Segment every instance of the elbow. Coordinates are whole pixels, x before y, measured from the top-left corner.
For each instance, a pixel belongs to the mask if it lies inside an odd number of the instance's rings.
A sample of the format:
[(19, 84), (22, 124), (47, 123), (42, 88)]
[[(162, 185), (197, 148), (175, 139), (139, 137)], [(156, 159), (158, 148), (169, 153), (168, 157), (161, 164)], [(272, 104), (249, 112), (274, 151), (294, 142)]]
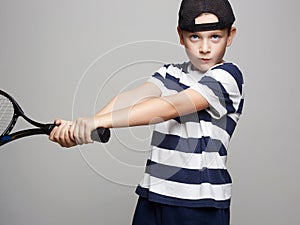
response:
[(164, 105), (165, 107), (162, 108), (162, 116), (161, 120), (165, 121), (171, 119), (175, 118), (181, 115), (181, 106), (170, 101), (166, 98), (163, 99)]

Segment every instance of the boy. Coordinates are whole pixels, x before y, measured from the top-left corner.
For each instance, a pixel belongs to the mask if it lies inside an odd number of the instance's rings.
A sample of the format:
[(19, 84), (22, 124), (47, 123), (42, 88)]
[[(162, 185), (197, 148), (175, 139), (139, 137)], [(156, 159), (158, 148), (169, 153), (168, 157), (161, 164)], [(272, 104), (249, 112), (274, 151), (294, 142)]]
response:
[(136, 190), (139, 197), (132, 225), (186, 225), (229, 225), (231, 189), (231, 179), (226, 167), (227, 148), (231, 137), (236, 126), (243, 107), (243, 80), (242, 73), (235, 64), (226, 62), (222, 59), (227, 47), (230, 46), (237, 30), (232, 26), (235, 19), (231, 6), (227, 0), (182, 0), (179, 14), (178, 35), (190, 61), (182, 64), (171, 64), (163, 66), (144, 84), (130, 91), (122, 93), (117, 96), (95, 116), (87, 118), (80, 118), (72, 122), (59, 120), (55, 121), (58, 126), (50, 133), (50, 139), (65, 147), (70, 147), (80, 144), (92, 143), (90, 136), (92, 130), (98, 127), (112, 128), (155, 124), (151, 144), (152, 150), (148, 160), (144, 177)]

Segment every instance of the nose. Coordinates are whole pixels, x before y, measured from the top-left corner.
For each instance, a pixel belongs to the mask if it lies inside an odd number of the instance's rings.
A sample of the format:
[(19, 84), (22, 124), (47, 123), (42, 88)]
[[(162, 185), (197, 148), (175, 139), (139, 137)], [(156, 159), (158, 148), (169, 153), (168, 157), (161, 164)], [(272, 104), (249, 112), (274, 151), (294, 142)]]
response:
[(200, 53), (204, 54), (209, 53), (211, 49), (210, 48), (210, 44), (209, 46), (208, 40), (204, 39), (200, 45), (199, 52), (200, 50)]

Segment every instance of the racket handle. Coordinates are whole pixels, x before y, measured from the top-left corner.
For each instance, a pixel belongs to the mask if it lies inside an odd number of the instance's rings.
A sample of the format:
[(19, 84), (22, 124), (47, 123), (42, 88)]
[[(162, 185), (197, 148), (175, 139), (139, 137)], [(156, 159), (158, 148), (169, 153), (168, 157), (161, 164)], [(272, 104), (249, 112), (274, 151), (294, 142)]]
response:
[[(95, 130), (92, 131), (91, 136), (92, 140), (98, 142), (105, 143), (109, 141), (110, 137), (110, 130), (108, 128), (104, 128), (100, 127)], [(45, 132), (49, 135), (53, 129), (56, 125), (54, 124), (46, 124), (44, 128)]]
[(100, 128), (95, 129), (97, 130), (92, 131), (91, 136), (92, 140), (95, 141), (105, 143), (109, 141), (110, 137), (110, 130), (108, 128), (104, 128), (100, 127)]

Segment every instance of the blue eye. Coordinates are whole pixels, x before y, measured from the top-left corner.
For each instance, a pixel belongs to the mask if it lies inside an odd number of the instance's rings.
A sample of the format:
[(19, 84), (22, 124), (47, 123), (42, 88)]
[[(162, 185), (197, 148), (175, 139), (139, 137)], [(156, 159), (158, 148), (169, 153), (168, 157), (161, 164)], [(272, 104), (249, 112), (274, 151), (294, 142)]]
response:
[(216, 40), (220, 39), (220, 36), (218, 35), (212, 35), (211, 38), (212, 40)]
[(195, 34), (194, 34), (190, 36), (190, 38), (193, 42), (194, 41), (199, 39), (199, 36)]

